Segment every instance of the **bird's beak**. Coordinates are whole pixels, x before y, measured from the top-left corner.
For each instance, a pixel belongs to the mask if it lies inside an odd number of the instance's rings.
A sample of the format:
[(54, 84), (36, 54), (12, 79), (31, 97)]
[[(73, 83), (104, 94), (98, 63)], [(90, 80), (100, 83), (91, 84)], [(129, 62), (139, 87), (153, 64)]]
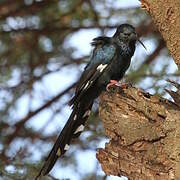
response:
[(140, 39), (137, 39), (139, 43), (143, 46), (146, 51), (148, 49), (146, 47)]

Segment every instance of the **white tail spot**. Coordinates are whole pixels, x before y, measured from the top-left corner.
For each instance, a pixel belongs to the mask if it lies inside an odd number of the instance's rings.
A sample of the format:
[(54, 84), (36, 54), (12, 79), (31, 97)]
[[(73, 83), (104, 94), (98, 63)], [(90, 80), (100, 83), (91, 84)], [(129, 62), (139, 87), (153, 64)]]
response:
[(58, 155), (56, 156), (61, 156), (61, 149), (59, 147), (56, 154)]
[(97, 67), (97, 71), (98, 70), (101, 72), (106, 68), (107, 64), (103, 64), (105, 65), (101, 64)]
[(76, 130), (74, 133), (75, 134), (79, 132), (82, 132), (84, 129), (84, 125), (80, 125)]
[(70, 147), (67, 143), (64, 148), (64, 150), (67, 150), (65, 151), (69, 150)]
[(78, 119), (77, 118), (77, 115), (75, 115), (73, 119), (74, 120)]
[(91, 112), (92, 111), (88, 110), (84, 113), (83, 118), (84, 118), (90, 115)]

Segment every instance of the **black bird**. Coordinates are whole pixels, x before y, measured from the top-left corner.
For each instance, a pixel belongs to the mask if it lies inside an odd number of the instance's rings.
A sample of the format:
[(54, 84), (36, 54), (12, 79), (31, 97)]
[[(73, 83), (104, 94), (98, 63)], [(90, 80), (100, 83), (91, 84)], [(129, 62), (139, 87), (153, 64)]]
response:
[(135, 29), (132, 25), (126, 24), (121, 24), (117, 29), (113, 37), (105, 37), (103, 36), (93, 39), (92, 46), (94, 46), (93, 52), (90, 57), (90, 61), (85, 68), (77, 84), (77, 85), (74, 97), (71, 99), (70, 104), (73, 110), (67, 122), (56, 141), (45, 162), (40, 172), (36, 178), (43, 176), (49, 173), (53, 167), (58, 158), (62, 156), (69, 148), (71, 140), (78, 137), (84, 129), (85, 123), (89, 116), (94, 99), (98, 97), (103, 90), (116, 83), (122, 79), (131, 62), (131, 58), (135, 51), (135, 45), (138, 40), (144, 47), (142, 42), (138, 38)]

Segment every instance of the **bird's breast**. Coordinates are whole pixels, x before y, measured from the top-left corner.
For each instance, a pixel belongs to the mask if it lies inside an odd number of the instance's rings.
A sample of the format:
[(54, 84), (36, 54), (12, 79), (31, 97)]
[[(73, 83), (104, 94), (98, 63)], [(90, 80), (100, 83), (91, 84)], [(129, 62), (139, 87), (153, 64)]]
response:
[(131, 58), (127, 57), (129, 56), (123, 56), (121, 55), (116, 58), (118, 59), (116, 59), (112, 62), (111, 73), (111, 79), (119, 80), (122, 79), (122, 78), (124, 75), (130, 64)]

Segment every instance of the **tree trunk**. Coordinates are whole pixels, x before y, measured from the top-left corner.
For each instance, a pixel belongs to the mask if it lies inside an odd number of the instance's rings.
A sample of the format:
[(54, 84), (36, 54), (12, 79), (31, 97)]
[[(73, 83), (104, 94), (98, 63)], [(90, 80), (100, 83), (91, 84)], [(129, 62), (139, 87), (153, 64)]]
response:
[[(97, 153), (97, 157), (104, 171), (107, 175), (126, 176), (130, 179), (135, 180), (180, 180), (180, 86), (174, 82), (170, 81), (178, 88), (177, 92), (166, 90), (176, 102), (171, 102), (163, 98), (143, 92), (136, 88), (130, 87), (124, 90), (117, 88), (111, 93), (104, 92), (100, 98), (100, 116), (103, 122), (106, 135), (110, 138), (110, 142), (106, 144), (105, 149), (98, 149)], [(180, 67), (180, 0), (141, 0), (142, 8), (149, 12), (162, 35), (167, 44), (167, 46), (177, 65)]]
[(145, 9), (151, 16), (155, 24), (158, 28), (166, 43), (168, 48), (178, 67), (180, 67), (180, 0), (141, 0), (141, 5), (142, 9)]
[(177, 104), (169, 101), (165, 99), (142, 92), (136, 88), (132, 87), (124, 90), (117, 88), (111, 93), (104, 92), (100, 98), (100, 116), (103, 122), (106, 135), (110, 138), (110, 142), (106, 144), (105, 149), (98, 149), (97, 157), (102, 166), (103, 171), (108, 175), (126, 176), (130, 179), (137, 180), (153, 180), (180, 179), (180, 106)]

